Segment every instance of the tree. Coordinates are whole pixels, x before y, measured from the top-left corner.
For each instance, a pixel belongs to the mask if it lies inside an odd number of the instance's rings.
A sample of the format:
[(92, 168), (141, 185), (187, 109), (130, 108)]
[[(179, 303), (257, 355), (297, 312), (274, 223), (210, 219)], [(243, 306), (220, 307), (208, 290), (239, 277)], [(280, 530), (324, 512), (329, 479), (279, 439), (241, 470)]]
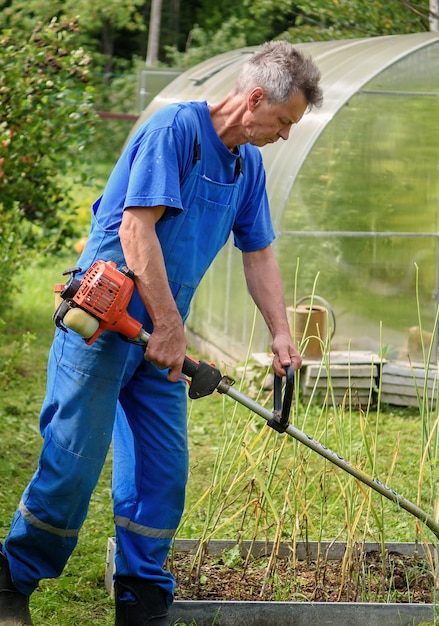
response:
[[(255, 45), (272, 38), (286, 38), (293, 42), (336, 39), (410, 33), (429, 30), (429, 22), (433, 15), (431, 6), (439, 0), (420, 0), (416, 3), (409, 0), (376, 0), (369, 2), (359, 0), (246, 0), (235, 8), (227, 0), (219, 5), (213, 5), (207, 0), (200, 0), (199, 10), (194, 13), (195, 24), (190, 33), (185, 51), (168, 50), (169, 57), (181, 67), (187, 67), (228, 49), (242, 45)], [(218, 36), (224, 33), (230, 35), (233, 23), (233, 35), (228, 37)]]
[(148, 49), (146, 61), (146, 66), (151, 66), (157, 63), (158, 58), (160, 31), (162, 0), (152, 0), (150, 21), (148, 43)]
[[(224, 0), (220, 3), (209, 0), (129, 0), (44, 0), (0, 0), (0, 28), (11, 28), (29, 33), (37, 21), (48, 23), (53, 16), (63, 20), (66, 16), (81, 15), (81, 30), (78, 34), (80, 44), (94, 57), (95, 71), (103, 71), (106, 76), (127, 67), (136, 56), (144, 60), (147, 55), (147, 40), (152, 37), (156, 51), (151, 58), (148, 54), (148, 63), (168, 62), (167, 51), (170, 47), (179, 54), (197, 46), (200, 39), (211, 40), (222, 30), (230, 30), (229, 23), (234, 23), (233, 30), (239, 33), (239, 41), (245, 40), (245, 45), (256, 45), (268, 39), (286, 37), (293, 41), (321, 40), (408, 33), (437, 28), (439, 0), (374, 0), (367, 2), (363, 0), (244, 0), (240, 3), (230, 0)], [(203, 45), (204, 52), (209, 56), (208, 46)], [(232, 39), (227, 45), (236, 47)]]
[(439, 0), (430, 0), (430, 30), (434, 32), (439, 31)]
[(146, 32), (146, 27), (140, 9), (144, 5), (144, 0), (101, 0), (65, 0), (64, 5), (64, 15), (81, 15), (81, 26), (88, 35), (88, 46), (91, 50), (91, 43), (97, 36), (99, 43), (99, 51), (103, 58), (103, 70), (106, 75), (112, 74), (114, 63), (114, 45), (117, 32), (123, 30), (131, 36)]
[(47, 0), (43, 2), (39, 0), (9, 0), (7, 7), (0, 12), (0, 28), (5, 29), (17, 30), (30, 34), (37, 23), (48, 24), (53, 17), (61, 21), (67, 21), (75, 19), (80, 14), (80, 29), (76, 33), (76, 41), (86, 49), (89, 54), (93, 54), (95, 70), (102, 69), (107, 76), (112, 74), (115, 54), (114, 47), (117, 34), (122, 31), (132, 36), (147, 31), (141, 11), (141, 7), (145, 4), (145, 0), (95, 0)]
[[(375, 0), (369, 3), (362, 0), (280, 0), (276, 5), (276, 9), (290, 24), (286, 30), (291, 38), (297, 41), (323, 39), (334, 39), (408, 33), (429, 30), (429, 0), (420, 0), (415, 3), (408, 0)], [(274, 5), (263, 0), (246, 0), (250, 11), (256, 20), (269, 19)]]

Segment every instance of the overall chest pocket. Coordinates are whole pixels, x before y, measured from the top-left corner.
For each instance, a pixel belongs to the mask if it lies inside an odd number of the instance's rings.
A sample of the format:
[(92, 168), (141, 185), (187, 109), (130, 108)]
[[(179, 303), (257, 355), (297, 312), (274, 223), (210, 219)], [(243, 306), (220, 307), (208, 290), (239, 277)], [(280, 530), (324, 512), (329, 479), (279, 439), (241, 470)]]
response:
[(169, 284), (183, 319), (187, 316), (194, 292), (211, 263), (229, 238), (236, 217), (239, 181), (237, 180), (230, 184), (216, 182), (194, 170), (188, 178), (182, 189), (182, 198), (185, 209), (177, 217), (157, 223), (157, 233), (160, 240), (165, 261)]
[(169, 280), (189, 287), (196, 288), (204, 274), (219, 251), (227, 241), (232, 229), (236, 213), (237, 184), (224, 184), (213, 181), (202, 176), (195, 176), (197, 181), (193, 181), (192, 191), (185, 203), (186, 209), (175, 218), (159, 224), (157, 231), (161, 243), (167, 269)]

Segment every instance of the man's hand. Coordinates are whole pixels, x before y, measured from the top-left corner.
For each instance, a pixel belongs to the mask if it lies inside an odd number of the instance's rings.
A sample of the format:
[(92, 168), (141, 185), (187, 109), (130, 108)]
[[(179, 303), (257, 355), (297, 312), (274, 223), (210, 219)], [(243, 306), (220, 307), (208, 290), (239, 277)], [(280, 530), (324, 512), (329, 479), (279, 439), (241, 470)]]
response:
[(168, 375), (168, 379), (173, 382), (177, 382), (180, 378), (186, 351), (186, 339), (181, 320), (175, 324), (165, 328), (155, 328), (150, 337), (145, 353), (145, 359), (148, 360), (160, 369), (170, 368)]
[(273, 369), (276, 374), (281, 377), (286, 375), (284, 367), (292, 366), (295, 371), (301, 367), (302, 363), (302, 358), (294, 344), (290, 335), (288, 334), (277, 334), (273, 340), (272, 349), (274, 355), (273, 362)]

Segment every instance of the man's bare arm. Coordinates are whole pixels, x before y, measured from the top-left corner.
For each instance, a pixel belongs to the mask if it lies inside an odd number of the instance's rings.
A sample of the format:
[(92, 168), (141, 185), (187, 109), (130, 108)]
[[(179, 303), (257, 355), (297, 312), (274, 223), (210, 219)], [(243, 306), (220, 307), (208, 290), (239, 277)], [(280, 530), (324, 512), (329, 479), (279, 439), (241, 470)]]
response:
[(132, 207), (125, 210), (119, 232), (122, 247), (127, 265), (134, 273), (136, 287), (153, 323), (153, 330), (144, 357), (157, 365), (160, 369), (170, 368), (169, 379), (175, 382), (179, 378), (186, 349), (186, 340), (182, 320), (169, 287), (166, 270), (161, 247), (155, 231), (156, 224), (165, 211), (165, 207)]
[(259, 251), (243, 253), (243, 263), (246, 280), (249, 291), (255, 303), (263, 316), (273, 338), (272, 349), (274, 354), (273, 369), (279, 375), (285, 375), (284, 367), (291, 365), (296, 369), (300, 368), (302, 361), (301, 357), (292, 340), (287, 319), (283, 288), (279, 267), (271, 246), (258, 250)]

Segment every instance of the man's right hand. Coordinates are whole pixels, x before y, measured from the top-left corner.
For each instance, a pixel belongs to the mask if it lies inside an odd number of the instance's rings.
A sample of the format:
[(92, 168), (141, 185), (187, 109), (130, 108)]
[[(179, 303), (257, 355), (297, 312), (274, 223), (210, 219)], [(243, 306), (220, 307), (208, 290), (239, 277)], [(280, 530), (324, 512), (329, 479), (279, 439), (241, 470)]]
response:
[(173, 382), (177, 382), (180, 379), (187, 346), (186, 338), (180, 317), (180, 321), (176, 320), (175, 324), (165, 327), (159, 328), (155, 328), (150, 337), (145, 353), (145, 359), (152, 363), (161, 370), (169, 368), (168, 379)]

